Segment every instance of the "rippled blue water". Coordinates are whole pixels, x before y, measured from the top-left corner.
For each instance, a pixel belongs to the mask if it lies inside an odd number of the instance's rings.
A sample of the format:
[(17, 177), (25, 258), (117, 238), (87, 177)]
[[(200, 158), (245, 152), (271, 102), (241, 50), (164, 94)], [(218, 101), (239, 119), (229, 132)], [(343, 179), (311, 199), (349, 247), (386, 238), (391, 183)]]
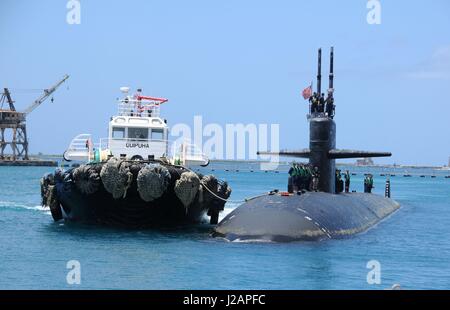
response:
[[(49, 212), (40, 207), (39, 177), (53, 168), (37, 167), (0, 167), (0, 289), (210, 289), (384, 289), (397, 282), (407, 289), (450, 289), (450, 179), (443, 178), (448, 173), (429, 170), (408, 169), (414, 177), (404, 178), (400, 169), (395, 170), (396, 176), (391, 179), (393, 196), (402, 206), (400, 210), (369, 231), (343, 240), (331, 240), (320, 242), (301, 242), (281, 244), (232, 243), (209, 238), (210, 227), (205, 225), (182, 231), (129, 231), (54, 223)], [(259, 171), (257, 166), (243, 163), (216, 163), (202, 170), (228, 180), (233, 189), (232, 200), (239, 200), (275, 188), (285, 189), (287, 167), (282, 167), (279, 173)], [(76, 259), (81, 263), (81, 285), (69, 285), (66, 281), (66, 262)], [(381, 263), (381, 285), (367, 284), (367, 262), (374, 259)], [(385, 170), (372, 168), (375, 178), (375, 193), (383, 194), (385, 177), (377, 176)], [(362, 190), (362, 172), (368, 172), (368, 168), (350, 168), (359, 174), (352, 179), (352, 189)], [(420, 178), (417, 174), (437, 174), (436, 178)], [(227, 203), (226, 213), (235, 207), (237, 203)]]

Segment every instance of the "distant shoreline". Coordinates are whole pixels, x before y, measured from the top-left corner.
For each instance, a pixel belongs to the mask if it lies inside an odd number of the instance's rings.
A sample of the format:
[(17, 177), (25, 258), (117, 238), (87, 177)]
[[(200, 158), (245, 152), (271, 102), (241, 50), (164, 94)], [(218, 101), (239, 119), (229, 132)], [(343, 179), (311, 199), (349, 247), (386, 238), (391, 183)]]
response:
[[(438, 169), (447, 168), (447, 166), (418, 165), (412, 165), (388, 164), (384, 165), (380, 164), (368, 165), (358, 165), (355, 163), (337, 163), (336, 166), (346, 166), (366, 168), (384, 168), (415, 169)], [(211, 163), (251, 163), (258, 164), (263, 163), (268, 161), (258, 160), (226, 160), (228, 159), (214, 160), (212, 158)], [(53, 154), (34, 154), (29, 156), (31, 157), (29, 158), (49, 159), (47, 158), (62, 160), (62, 156)], [(289, 165), (290, 161), (280, 161), (280, 164), (285, 165)]]

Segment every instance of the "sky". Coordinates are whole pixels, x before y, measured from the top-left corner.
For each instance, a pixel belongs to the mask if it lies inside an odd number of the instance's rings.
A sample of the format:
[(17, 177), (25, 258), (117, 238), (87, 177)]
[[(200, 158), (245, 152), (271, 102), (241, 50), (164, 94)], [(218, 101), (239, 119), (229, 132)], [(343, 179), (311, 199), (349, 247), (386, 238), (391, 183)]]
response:
[(30, 141), (30, 153), (62, 154), (74, 136), (80, 133), (91, 133), (98, 138), (107, 136), (107, 121), (115, 112), (120, 86), (141, 87), (145, 94), (169, 98), (169, 102), (162, 112), (170, 124), (183, 123), (192, 124), (194, 115), (202, 115), (204, 123), (280, 124), (280, 148), (297, 149), (308, 146), (307, 103), (300, 96), (301, 90), (315, 80), (317, 48), (324, 48), (323, 85), (327, 87), (328, 50), (331, 45), (335, 47), (335, 98), (338, 148), (393, 152), (393, 157), (376, 159), (375, 163), (391, 163), (425, 165), (447, 165), (450, 154), (450, 100), (447, 92), (450, 86), (450, 4), (449, 0), (413, 1), (401, 0), (391, 1), (381, 0), (381, 24), (367, 24), (367, 0), (334, 1), (330, 0), (290, 1), (239, 0), (217, 1), (136, 1), (81, 0), (81, 24), (67, 24), (67, 0), (0, 0), (0, 87), (10, 87), (19, 110), (28, 106), (39, 94), (26, 90), (47, 88), (67, 73), (71, 78), (54, 93), (54, 102), (46, 102), (29, 115), (27, 124)]

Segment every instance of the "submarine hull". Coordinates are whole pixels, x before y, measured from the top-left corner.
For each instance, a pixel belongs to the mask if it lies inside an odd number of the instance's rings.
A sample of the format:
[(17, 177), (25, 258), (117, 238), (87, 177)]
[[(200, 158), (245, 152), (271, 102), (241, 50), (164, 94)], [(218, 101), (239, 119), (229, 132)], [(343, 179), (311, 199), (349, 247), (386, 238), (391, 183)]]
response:
[(265, 241), (284, 242), (306, 240), (314, 241), (324, 239), (344, 238), (367, 230), (398, 209), (400, 205), (394, 200), (373, 194), (363, 193), (347, 193), (333, 194), (321, 192), (307, 192), (301, 195), (282, 196), (278, 194), (261, 196), (248, 201), (237, 208), (223, 219), (214, 230), (213, 236), (225, 238), (230, 241)]

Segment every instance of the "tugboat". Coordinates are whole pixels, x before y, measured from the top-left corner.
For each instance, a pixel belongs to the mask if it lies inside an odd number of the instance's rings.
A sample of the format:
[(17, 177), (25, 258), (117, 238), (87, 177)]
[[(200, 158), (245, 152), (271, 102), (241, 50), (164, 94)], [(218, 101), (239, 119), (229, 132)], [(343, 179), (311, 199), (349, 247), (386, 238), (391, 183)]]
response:
[(281, 192), (275, 190), (263, 195), (248, 200), (226, 216), (214, 229), (213, 236), (223, 238), (229, 241), (269, 241), (282, 242), (304, 240), (309, 240), (313, 241), (327, 239), (344, 238), (367, 230), (397, 210), (400, 206), (396, 201), (390, 198), (390, 181), (386, 180), (385, 196), (372, 194), (368, 185), (364, 193), (348, 192), (342, 192), (343, 186), (339, 171), (335, 165), (335, 160), (343, 158), (362, 158), (392, 156), (390, 152), (373, 152), (336, 149), (336, 125), (333, 119), (335, 114), (333, 92), (333, 48), (331, 48), (330, 59), (329, 91), (327, 101), (329, 109), (323, 107), (321, 92), (321, 49), (319, 49), (318, 65), (317, 88), (316, 96), (309, 96), (312, 102), (310, 112), (307, 116), (310, 126), (310, 138), (309, 149), (294, 151), (284, 151), (275, 153), (263, 151), (258, 154), (276, 154), (282, 156), (308, 158), (312, 176), (311, 187), (292, 184), (292, 179), (288, 178), (288, 192)]
[(118, 101), (118, 114), (110, 119), (107, 137), (94, 144), (90, 134), (80, 134), (73, 139), (63, 156), (65, 161), (83, 162), (68, 170), (57, 169), (54, 173), (45, 175), (41, 180), (41, 189), (42, 205), (50, 208), (54, 221), (60, 220), (135, 228), (175, 226), (202, 222), (206, 214), (210, 216), (210, 224), (217, 224), (219, 214), (231, 193), (231, 189), (226, 182), (217, 179), (212, 175), (203, 175), (196, 173), (189, 168), (196, 165), (205, 166), (209, 164), (209, 160), (198, 147), (186, 141), (179, 143), (168, 143), (169, 129), (166, 119), (160, 117), (160, 108), (168, 99), (143, 96), (140, 89), (133, 95), (129, 95), (130, 87), (121, 87), (124, 98)]

